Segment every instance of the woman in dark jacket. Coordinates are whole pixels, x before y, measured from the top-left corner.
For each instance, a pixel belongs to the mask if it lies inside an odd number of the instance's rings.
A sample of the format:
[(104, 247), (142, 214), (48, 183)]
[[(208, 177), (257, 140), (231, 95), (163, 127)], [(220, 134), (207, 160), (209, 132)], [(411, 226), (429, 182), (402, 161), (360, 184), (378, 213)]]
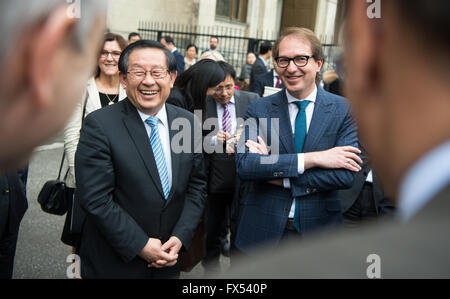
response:
[(206, 97), (214, 92), (216, 87), (223, 81), (225, 80), (225, 73), (216, 61), (209, 59), (205, 59), (198, 62), (185, 71), (176, 79), (174, 87), (171, 92), (169, 97), (166, 102), (183, 108), (191, 112), (195, 110), (200, 110), (204, 111)]

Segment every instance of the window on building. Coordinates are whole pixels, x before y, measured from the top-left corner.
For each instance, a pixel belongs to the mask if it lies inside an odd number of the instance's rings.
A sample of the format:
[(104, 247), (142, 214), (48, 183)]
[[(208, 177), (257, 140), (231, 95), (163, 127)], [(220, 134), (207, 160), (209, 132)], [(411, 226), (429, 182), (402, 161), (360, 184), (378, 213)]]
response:
[(216, 17), (242, 22), (246, 22), (247, 12), (248, 0), (217, 0), (216, 5)]

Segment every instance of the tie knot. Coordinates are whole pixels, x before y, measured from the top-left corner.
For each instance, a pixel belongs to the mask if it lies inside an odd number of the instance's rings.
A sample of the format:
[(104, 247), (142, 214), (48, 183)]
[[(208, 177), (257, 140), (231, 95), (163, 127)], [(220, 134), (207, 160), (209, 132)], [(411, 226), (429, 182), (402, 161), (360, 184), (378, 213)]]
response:
[(306, 100), (300, 101), (293, 102), (299, 107), (300, 111), (305, 111), (310, 102), (311, 101)]
[(156, 127), (158, 124), (159, 119), (158, 118), (154, 116), (151, 116), (144, 121), (152, 128)]
[(228, 102), (224, 104), (222, 104), (224, 108), (224, 109), (228, 109), (229, 102)]

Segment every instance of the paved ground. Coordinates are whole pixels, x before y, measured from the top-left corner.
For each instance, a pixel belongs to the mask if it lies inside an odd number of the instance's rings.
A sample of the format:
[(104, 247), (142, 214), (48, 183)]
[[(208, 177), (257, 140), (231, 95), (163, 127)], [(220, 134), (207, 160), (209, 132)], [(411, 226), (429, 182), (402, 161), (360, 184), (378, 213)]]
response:
[[(56, 178), (58, 171), (62, 155), (62, 138), (60, 134), (48, 142), (50, 145), (44, 146), (37, 150), (30, 161), (27, 194), (29, 205), (28, 211), (25, 215), (21, 225), (17, 247), (15, 262), (14, 277), (19, 279), (24, 278), (28, 279), (33, 278), (46, 279), (57, 278), (62, 279), (67, 278), (66, 273), (69, 264), (66, 260), (72, 249), (60, 241), (61, 232), (64, 224), (65, 216), (59, 216), (47, 214), (41, 210), (36, 198), (42, 186), (47, 180)], [(205, 278), (203, 267), (200, 264), (189, 273), (182, 273), (181, 278)], [(221, 264), (222, 270), (226, 270), (229, 266), (229, 259), (225, 257), (221, 257)]]

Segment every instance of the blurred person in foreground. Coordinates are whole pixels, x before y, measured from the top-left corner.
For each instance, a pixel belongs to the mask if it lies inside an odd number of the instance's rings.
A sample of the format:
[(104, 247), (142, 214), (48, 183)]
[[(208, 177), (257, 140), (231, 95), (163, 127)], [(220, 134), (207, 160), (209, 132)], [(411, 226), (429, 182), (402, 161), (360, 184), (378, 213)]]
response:
[(41, 144), (61, 130), (71, 114), (84, 89), (85, 83), (91, 73), (99, 47), (105, 24), (106, 10), (106, 1), (85, 1), (71, 5), (62, 0), (46, 0), (26, 1), (1, 1), (0, 6), (0, 33), (2, 37), (0, 44), (0, 64), (3, 70), (0, 81), (0, 166), (2, 195), (0, 199), (0, 278), (11, 278), (17, 238), (20, 222), (27, 208), (27, 204), (23, 186), (15, 174), (6, 174), (6, 170), (15, 170), (29, 159), (35, 147)]
[(344, 63), (346, 67), (346, 94), (350, 99), (359, 127), (362, 140), (387, 193), (395, 200), (398, 208), (398, 219), (367, 227), (359, 232), (337, 231), (319, 236), (300, 245), (288, 244), (273, 255), (263, 252), (251, 261), (242, 261), (240, 268), (227, 273), (227, 277), (238, 278), (416, 278), (450, 278), (450, 239), (447, 234), (450, 223), (450, 122), (450, 37), (447, 30), (450, 26), (450, 4), (447, 0), (384, 1), (379, 12), (383, 18), (369, 18), (370, 5), (363, 1), (356, 0), (348, 2), (346, 39)]

